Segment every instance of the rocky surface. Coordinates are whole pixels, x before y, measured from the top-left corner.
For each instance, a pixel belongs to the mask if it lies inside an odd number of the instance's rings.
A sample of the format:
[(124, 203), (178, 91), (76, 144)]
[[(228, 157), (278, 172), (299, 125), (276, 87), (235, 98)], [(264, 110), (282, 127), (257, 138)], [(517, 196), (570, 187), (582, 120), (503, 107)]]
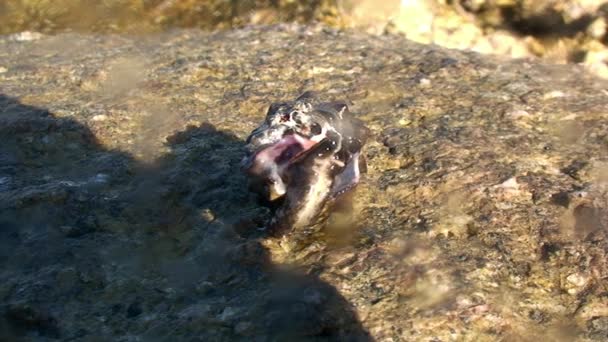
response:
[(384, 1), (380, 7), (375, 0), (353, 0), (350, 7), (343, 7), (342, 15), (348, 25), (376, 33), (388, 32), (399, 33), (416, 42), (437, 44), (449, 48), (466, 49), (486, 54), (498, 54), (515, 58), (538, 56), (554, 63), (581, 63), (591, 72), (603, 78), (608, 78), (608, 50), (606, 46), (608, 40), (607, 25), (608, 3), (595, 0), (490, 0), (426, 1), (422, 0), (402, 1)]
[(374, 34), (399, 33), (414, 41), (427, 44), (431, 43), (450, 48), (465, 49), (486, 54), (498, 54), (515, 58), (538, 56), (554, 63), (580, 63), (596, 75), (608, 79), (608, 2), (596, 0), (426, 0), (384, 0), (380, 2), (373, 0), (252, 0), (245, 1), (223, 0), (103, 0), (92, 3), (87, 0), (13, 0), (0, 2), (0, 34), (15, 33), (26, 31), (48, 33), (71, 31), (85, 32), (140, 33), (160, 32), (177, 27), (199, 28), (209, 30), (239, 28), (247, 25), (274, 24), (284, 22), (310, 23), (319, 22), (337, 28), (352, 28)]
[[(298, 26), (273, 26), (214, 33), (180, 31), (145, 37), (114, 35), (2, 36), (0, 45), (0, 340), (157, 340), (212, 341), (243, 340), (478, 341), (551, 339), (601, 341), (608, 337), (607, 261), (608, 127), (608, 84), (585, 73), (580, 67), (501, 59), (413, 43), (395, 35), (377, 36)], [(262, 230), (270, 214), (246, 189), (246, 181), (238, 168), (245, 136), (260, 122), (269, 103), (289, 99), (309, 89), (352, 102), (351, 109), (374, 133), (365, 150), (369, 173), (356, 192), (353, 217), (331, 219), (326, 232), (310, 244), (287, 252)], [(354, 222), (347, 230), (340, 220)]]

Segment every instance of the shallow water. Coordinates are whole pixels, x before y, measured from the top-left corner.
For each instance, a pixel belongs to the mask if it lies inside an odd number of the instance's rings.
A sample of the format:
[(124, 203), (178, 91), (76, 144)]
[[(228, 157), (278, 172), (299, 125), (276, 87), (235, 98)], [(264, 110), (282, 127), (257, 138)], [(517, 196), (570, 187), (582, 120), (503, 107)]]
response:
[(321, 21), (330, 24), (338, 22), (337, 3), (333, 0), (307, 0), (303, 1), (265, 0), (247, 0), (243, 1), (221, 0), (187, 0), (183, 1), (157, 0), (148, 1), (128, 0), (105, 0), (101, 1), (69, 0), (46, 1), (26, 0), (7, 0), (0, 3), (0, 33), (11, 33), (29, 30), (47, 33), (67, 31), (90, 32), (113, 32), (146, 33), (157, 32), (178, 27), (200, 28), (208, 30), (238, 27), (248, 24), (267, 24), (296, 21), (301, 22)]

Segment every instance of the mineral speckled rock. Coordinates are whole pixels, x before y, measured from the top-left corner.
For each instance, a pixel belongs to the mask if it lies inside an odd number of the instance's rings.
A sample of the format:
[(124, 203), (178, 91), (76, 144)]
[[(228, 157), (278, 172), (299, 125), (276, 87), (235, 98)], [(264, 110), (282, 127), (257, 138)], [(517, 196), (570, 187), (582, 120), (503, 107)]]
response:
[[(213, 33), (182, 30), (144, 37), (64, 34), (22, 42), (0, 36), (0, 129), (0, 339), (131, 340), (391, 340), (521, 340), (569, 335), (581, 341), (605, 338), (607, 257), (608, 85), (584, 73), (579, 66), (548, 65), (524, 60), (508, 60), (416, 44), (395, 36), (371, 36), (322, 28), (282, 25)], [(351, 102), (350, 111), (372, 130), (365, 152), (369, 171), (355, 194), (352, 217), (332, 217), (328, 230), (308, 246), (288, 254), (262, 232), (270, 214), (247, 189), (246, 177), (238, 170), (247, 134), (263, 119), (267, 104), (290, 99), (310, 89)]]

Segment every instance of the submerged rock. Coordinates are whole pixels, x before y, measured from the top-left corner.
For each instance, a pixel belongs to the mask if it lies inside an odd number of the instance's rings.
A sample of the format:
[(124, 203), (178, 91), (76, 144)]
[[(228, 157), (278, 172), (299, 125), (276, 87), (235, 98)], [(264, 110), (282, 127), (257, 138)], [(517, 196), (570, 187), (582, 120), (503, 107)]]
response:
[[(0, 188), (0, 340), (27, 337), (86, 339), (89, 334), (103, 339), (230, 340), (255, 337), (259, 340), (303, 339), (356, 340), (488, 340), (551, 337), (566, 329), (580, 340), (604, 337), (606, 258), (608, 127), (608, 84), (589, 76), (578, 66), (549, 65), (523, 60), (508, 60), (417, 44), (395, 36), (371, 36), (322, 28), (283, 26), (249, 28), (212, 34), (185, 30), (144, 37), (64, 34), (25, 42), (0, 37), (0, 91), (0, 179), (5, 179)], [(331, 217), (326, 228), (308, 247), (287, 253), (262, 233), (270, 214), (247, 190), (247, 181), (237, 168), (244, 154), (244, 139), (265, 115), (267, 104), (296, 96), (309, 88), (350, 102), (350, 111), (372, 131), (363, 156), (368, 160), (368, 174), (354, 195), (352, 214)], [(36, 311), (14, 310), (25, 303)]]

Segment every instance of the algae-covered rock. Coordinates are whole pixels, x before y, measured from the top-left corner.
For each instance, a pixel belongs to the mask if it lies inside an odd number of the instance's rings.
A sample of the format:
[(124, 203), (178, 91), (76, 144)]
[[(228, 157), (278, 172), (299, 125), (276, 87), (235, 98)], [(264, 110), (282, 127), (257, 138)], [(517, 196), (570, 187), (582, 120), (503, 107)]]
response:
[[(605, 82), (588, 75), (579, 67), (503, 59), (413, 43), (397, 36), (372, 36), (323, 28), (285, 25), (211, 33), (186, 30), (144, 37), (67, 34), (30, 39), (0, 38), (0, 275), (0, 330), (2, 339), (212, 340), (530, 340), (534, 338), (593, 340), (605, 339), (607, 252), (608, 93)], [(287, 252), (263, 230), (272, 213), (247, 191), (247, 181), (239, 169), (246, 135), (261, 122), (270, 103), (294, 98), (306, 90), (315, 90), (328, 99), (348, 99), (352, 113), (365, 122), (373, 134), (363, 152), (369, 168), (354, 197), (352, 217), (330, 217), (325, 233), (304, 247)]]

